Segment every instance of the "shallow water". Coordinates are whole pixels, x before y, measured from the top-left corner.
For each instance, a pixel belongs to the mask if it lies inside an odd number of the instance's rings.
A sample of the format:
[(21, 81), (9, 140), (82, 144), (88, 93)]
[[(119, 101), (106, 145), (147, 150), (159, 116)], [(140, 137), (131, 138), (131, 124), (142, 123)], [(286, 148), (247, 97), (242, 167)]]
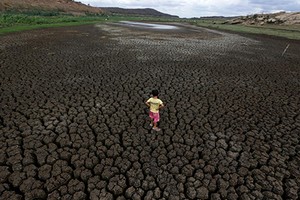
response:
[(155, 24), (149, 23), (135, 22), (125, 21), (121, 21), (121, 23), (129, 25), (135, 27), (145, 28), (156, 29), (171, 30), (175, 29), (179, 29), (179, 27), (171, 25)]

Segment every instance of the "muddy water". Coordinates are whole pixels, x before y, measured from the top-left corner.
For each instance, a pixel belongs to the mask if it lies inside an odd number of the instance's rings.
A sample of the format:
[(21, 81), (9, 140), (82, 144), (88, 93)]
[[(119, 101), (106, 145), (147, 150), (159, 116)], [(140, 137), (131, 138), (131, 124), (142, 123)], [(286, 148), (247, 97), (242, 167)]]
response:
[(148, 28), (153, 29), (170, 30), (179, 29), (179, 27), (171, 25), (159, 24), (148, 23), (136, 22), (125, 21), (121, 21), (120, 23), (135, 27), (140, 28)]

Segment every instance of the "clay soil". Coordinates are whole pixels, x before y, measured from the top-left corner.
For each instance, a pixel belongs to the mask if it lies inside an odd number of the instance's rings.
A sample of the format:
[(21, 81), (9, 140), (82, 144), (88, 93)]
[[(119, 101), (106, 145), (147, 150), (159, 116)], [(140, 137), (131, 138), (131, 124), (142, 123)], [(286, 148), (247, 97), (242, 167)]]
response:
[(93, 13), (98, 14), (103, 13), (101, 9), (89, 6), (76, 1), (70, 0), (1, 0), (0, 5), (0, 11), (10, 10), (21, 11), (39, 10), (48, 11), (57, 11), (64, 12), (76, 15), (84, 15), (87, 13)]
[[(300, 70), (299, 41), (224, 33), (183, 25), (177, 30), (155, 30), (139, 29), (118, 24), (102, 24), (85, 26), (39, 30), (7, 35), (0, 38), (0, 199), (148, 199), (298, 199), (300, 195), (300, 104), (299, 100)], [(161, 112), (160, 132), (153, 131), (149, 125), (148, 110), (144, 103), (150, 96), (151, 90), (157, 88), (166, 106)], [(281, 56), (287, 44), (291, 44), (285, 54)]]

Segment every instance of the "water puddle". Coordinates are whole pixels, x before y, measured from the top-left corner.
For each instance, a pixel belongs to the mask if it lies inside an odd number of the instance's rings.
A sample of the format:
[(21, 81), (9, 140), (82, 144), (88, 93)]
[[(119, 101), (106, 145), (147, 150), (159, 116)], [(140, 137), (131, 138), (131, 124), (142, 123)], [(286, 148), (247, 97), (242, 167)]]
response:
[(137, 22), (125, 21), (120, 21), (120, 23), (128, 25), (133, 27), (144, 28), (157, 29), (166, 30), (170, 30), (179, 29), (179, 27), (171, 25), (156, 24), (148, 23)]

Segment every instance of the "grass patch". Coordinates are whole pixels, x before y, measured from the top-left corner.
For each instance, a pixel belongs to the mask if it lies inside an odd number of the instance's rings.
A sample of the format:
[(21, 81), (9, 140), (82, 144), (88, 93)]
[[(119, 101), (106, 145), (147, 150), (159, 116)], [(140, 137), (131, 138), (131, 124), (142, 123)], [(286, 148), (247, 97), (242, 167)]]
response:
[(23, 13), (19, 13), (12, 11), (7, 12), (3, 13), (0, 13), (0, 34), (4, 34), (14, 32), (36, 29), (41, 28), (59, 27), (64, 26), (74, 26), (78, 25), (91, 24), (105, 22), (115, 22), (124, 20), (131, 21), (174, 21), (174, 19), (163, 18), (153, 17), (125, 16), (115, 15), (116, 16), (97, 15), (75, 16), (68, 14), (61, 14), (57, 11), (39, 11), (33, 10), (35, 11), (27, 11)]
[(48, 24), (54, 24), (61, 23), (78, 22), (97, 21), (101, 21), (106, 19), (106, 17), (104, 16), (67, 16), (63, 15), (49, 16), (32, 15), (22, 14), (11, 14), (3, 13), (5, 14), (0, 14), (0, 20), (1, 28), (16, 26), (23, 25), (27, 25)]
[(20, 25), (9, 27), (1, 28), (0, 31), (0, 35), (3, 34), (16, 32), (30, 30), (36, 29), (49, 28), (59, 27), (74, 26), (88, 24), (92, 24), (100, 22), (98, 21), (89, 21), (87, 22), (78, 22), (60, 23), (44, 24), (26, 25)]

